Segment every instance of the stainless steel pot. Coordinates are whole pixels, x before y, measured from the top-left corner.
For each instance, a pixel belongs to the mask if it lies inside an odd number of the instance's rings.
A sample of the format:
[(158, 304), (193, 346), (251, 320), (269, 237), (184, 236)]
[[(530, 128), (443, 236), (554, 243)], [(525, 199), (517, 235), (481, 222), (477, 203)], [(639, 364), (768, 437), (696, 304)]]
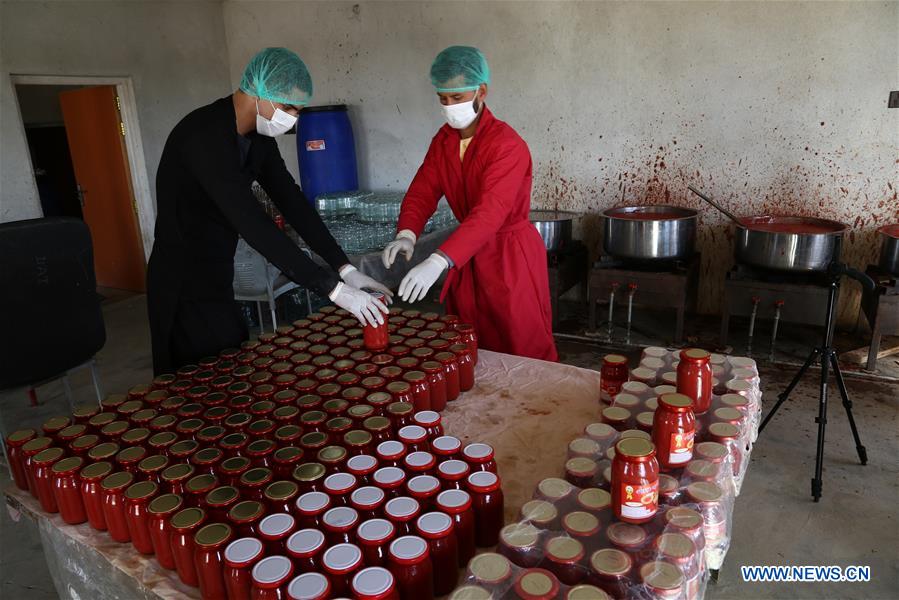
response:
[(741, 224), (737, 226), (734, 244), (734, 255), (737, 262), (758, 268), (792, 272), (808, 272), (825, 271), (831, 262), (839, 259), (843, 235), (849, 227), (836, 221), (807, 217), (756, 216), (741, 218)]
[(617, 258), (638, 261), (688, 259), (694, 252), (697, 223), (697, 211), (680, 207), (661, 205), (659, 206), (638, 206), (611, 208), (603, 211), (603, 249), (605, 253)]
[(876, 231), (881, 238), (881, 244), (879, 266), (883, 271), (893, 275), (899, 276), (899, 224), (885, 225)]
[(579, 213), (560, 211), (534, 210), (529, 213), (529, 220), (533, 223), (544, 242), (547, 251), (555, 251), (568, 245), (572, 238), (572, 226), (573, 220)]

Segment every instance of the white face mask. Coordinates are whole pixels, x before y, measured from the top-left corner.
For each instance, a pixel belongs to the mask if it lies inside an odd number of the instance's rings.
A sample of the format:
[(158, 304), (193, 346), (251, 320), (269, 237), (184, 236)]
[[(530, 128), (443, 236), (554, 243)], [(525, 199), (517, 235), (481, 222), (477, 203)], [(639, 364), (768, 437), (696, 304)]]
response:
[(259, 134), (271, 137), (275, 137), (283, 134), (293, 128), (297, 120), (297, 116), (293, 116), (279, 108), (275, 108), (271, 100), (270, 103), (275, 110), (271, 119), (264, 118), (259, 112), (257, 98), (256, 103), (257, 114), (256, 121), (256, 130)]
[(474, 102), (477, 97), (477, 92), (472, 99), (473, 100), (450, 105), (441, 105), (442, 112), (447, 123), (454, 129), (465, 129), (477, 118), (478, 114), (474, 109)]

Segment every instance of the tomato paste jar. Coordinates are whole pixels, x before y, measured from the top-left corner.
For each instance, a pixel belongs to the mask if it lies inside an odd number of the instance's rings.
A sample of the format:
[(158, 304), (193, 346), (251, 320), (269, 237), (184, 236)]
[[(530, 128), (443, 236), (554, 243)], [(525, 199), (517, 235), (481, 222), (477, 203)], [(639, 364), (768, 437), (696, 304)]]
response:
[(599, 466), (596, 461), (588, 458), (580, 457), (574, 457), (565, 462), (565, 466), (566, 480), (570, 482), (571, 484), (581, 488), (588, 488), (594, 485), (599, 475)]
[(399, 429), (397, 436), (400, 441), (405, 444), (409, 453), (420, 452), (430, 452), (430, 447), (427, 432), (424, 428), (417, 425), (408, 425)]
[(223, 577), (228, 600), (251, 600), (252, 581), (251, 573), (253, 566), (263, 557), (263, 545), (259, 540), (251, 537), (244, 537), (231, 542), (225, 547), (223, 558), (225, 567)]
[(712, 397), (712, 374), (710, 362), (710, 354), (706, 351), (694, 348), (681, 351), (680, 356), (680, 362), (677, 367), (677, 392), (685, 395), (693, 400), (693, 409), (695, 414), (703, 414), (709, 410)]
[(535, 493), (535, 497), (549, 502), (553, 504), (561, 510), (567, 510), (572, 506), (576, 492), (574, 487), (570, 483), (563, 479), (551, 477), (541, 480), (538, 484)]
[(456, 355), (451, 352), (439, 352), (434, 355), (434, 359), (440, 363), (443, 367), (446, 391), (446, 398), (448, 402), (456, 400), (460, 393), (460, 373)]
[(578, 510), (584, 511), (594, 515), (602, 520), (608, 521), (611, 517), (611, 495), (605, 490), (597, 488), (587, 488), (578, 492), (576, 498), (576, 505)]
[(287, 596), (287, 587), (293, 576), (294, 570), (293, 564), (287, 557), (279, 555), (265, 557), (254, 565), (251, 572), (252, 582), (252, 600), (285, 600)]
[(431, 440), (431, 451), (437, 458), (438, 464), (445, 461), (460, 458), (460, 454), (462, 449), (461, 441), (457, 438), (453, 436), (441, 435)]
[(182, 498), (175, 494), (163, 494), (152, 499), (147, 507), (148, 519), (148, 529), (154, 555), (162, 567), (171, 570), (176, 569), (171, 543), (172, 529), (170, 523), (172, 516), (182, 508)]
[(531, 523), (539, 529), (550, 530), (559, 528), (559, 517), (558, 510), (555, 505), (545, 500), (537, 499), (526, 502), (521, 508), (520, 515), (522, 520)]
[(623, 407), (617, 406), (610, 406), (601, 410), (600, 416), (603, 422), (618, 431), (626, 430), (630, 427), (634, 413)]
[(116, 542), (125, 543), (131, 540), (127, 523), (124, 491), (133, 483), (134, 475), (128, 472), (120, 471), (109, 475), (101, 481), (102, 495), (102, 508), (104, 517), (110, 537)]
[(363, 520), (372, 519), (379, 515), (383, 506), (386, 501), (386, 496), (383, 490), (374, 486), (363, 486), (352, 491), (349, 498), (349, 504), (359, 515), (359, 520)]
[(25, 458), (22, 449), (25, 444), (37, 437), (37, 432), (33, 429), (23, 429), (14, 432), (5, 438), (7, 459), (12, 477), (16, 485), (19, 489), (27, 491), (29, 488), (25, 465)]
[(295, 502), (299, 494), (299, 487), (294, 481), (277, 481), (267, 486), (264, 491), (264, 501), (267, 508), (270, 512), (289, 513), (293, 513), (295, 506)]
[(652, 440), (657, 452), (656, 458), (662, 471), (683, 466), (692, 459), (695, 430), (695, 419), (692, 408), (692, 400), (685, 395), (677, 393), (661, 395), (658, 400), (658, 407), (654, 415), (652, 433)]
[(421, 515), (416, 522), (416, 531), (419, 536), (427, 541), (434, 574), (434, 593), (441, 596), (450, 593), (456, 586), (458, 579), (458, 547), (454, 529), (453, 519), (444, 512), (431, 512)]
[(113, 468), (111, 463), (107, 461), (99, 461), (82, 468), (78, 475), (81, 498), (84, 505), (86, 516), (91, 527), (99, 531), (106, 531), (107, 527), (103, 511), (102, 492), (101, 481), (112, 472)]
[(416, 451), (406, 455), (403, 461), (403, 467), (409, 477), (415, 477), (421, 475), (431, 475), (434, 471), (436, 464), (436, 458), (430, 452)]
[(158, 485), (151, 481), (141, 481), (130, 486), (126, 489), (124, 495), (126, 524), (132, 544), (139, 553), (149, 555), (154, 553), (152, 541), (150, 535), (148, 505), (151, 500), (158, 492)]
[(503, 597), (511, 584), (512, 574), (512, 566), (508, 559), (499, 554), (488, 552), (476, 555), (468, 564), (468, 572), (475, 584), (479, 587), (495, 594), (487, 597)]
[(428, 545), (421, 537), (409, 535), (397, 538), (390, 545), (388, 562), (389, 568), (395, 579), (398, 590), (402, 598), (421, 600), (432, 600), (434, 596), (434, 570), (431, 560)]
[(297, 529), (297, 524), (295, 518), (289, 514), (285, 513), (275, 513), (264, 517), (259, 522), (257, 528), (258, 536), (263, 542), (266, 548), (266, 554), (270, 555), (279, 554), (284, 554), (286, 550), (286, 539)]
[(628, 370), (627, 359), (625, 356), (617, 354), (604, 355), (600, 373), (600, 391), (601, 399), (608, 402), (621, 391), (621, 387), (628, 379)]
[(705, 547), (704, 526), (703, 516), (699, 512), (688, 507), (680, 507), (670, 508), (665, 512), (663, 520), (666, 531), (681, 533), (687, 536), (693, 543), (696, 549), (697, 553), (701, 553)]
[(297, 498), (295, 505), (295, 511), (298, 517), (300, 527), (307, 528), (322, 528), (322, 523), (321, 519), (324, 514), (332, 505), (332, 499), (327, 493), (317, 491), (304, 493)]
[(327, 511), (322, 515), (322, 527), (329, 544), (333, 545), (341, 543), (355, 543), (355, 530), (360, 521), (359, 514), (356, 510), (350, 507), (342, 506), (338, 506)]
[(322, 557), (322, 567), (330, 582), (331, 592), (336, 598), (350, 593), (350, 583), (354, 575), (362, 566), (362, 551), (354, 544), (338, 544), (325, 551)]
[(459, 388), (462, 393), (473, 388), (474, 384), (474, 371), (475, 361), (469, 348), (466, 344), (454, 344), (449, 347), (449, 351), (453, 353), (456, 357), (456, 361), (459, 369)]
[(490, 445), (482, 443), (473, 443), (466, 445), (462, 452), (463, 458), (470, 467), (472, 472), (479, 471), (488, 471), (493, 473), (497, 473), (497, 467), (494, 450)]
[(701, 581), (701, 557), (694, 544), (688, 536), (677, 532), (666, 532), (661, 534), (655, 539), (654, 548), (659, 558), (678, 567), (684, 577), (684, 589), (687, 598), (695, 598), (699, 597)]
[(468, 491), (471, 495), (476, 524), (475, 533), (476, 545), (480, 547), (493, 546), (497, 544), (500, 531), (503, 525), (504, 498), (499, 477), (494, 472), (484, 471), (478, 471), (470, 474), (466, 481)]
[(400, 600), (393, 575), (385, 568), (378, 566), (373, 566), (361, 570), (354, 577), (351, 583), (351, 590), (355, 599), (359, 600)]
[(712, 423), (708, 428), (708, 440), (722, 445), (727, 448), (730, 459), (733, 475), (736, 476), (741, 472), (743, 456), (743, 444), (740, 440), (740, 433), (737, 427), (728, 423)]
[(587, 580), (600, 588), (614, 598), (626, 598), (633, 567), (633, 560), (629, 554), (614, 548), (604, 548), (593, 553), (590, 558)]
[(649, 539), (649, 536), (643, 526), (630, 524), (621, 522), (613, 522), (607, 527), (605, 536), (608, 540), (611, 546), (627, 553), (637, 564), (643, 561), (642, 552)]
[(391, 402), (386, 408), (386, 416), (392, 421), (394, 431), (398, 431), (412, 423), (412, 418), (415, 408), (413, 404), (408, 402)]
[(312, 572), (308, 572), (294, 578), (288, 586), (287, 592), (289, 600), (326, 600), (332, 597), (330, 583), (327, 577), (319, 573)]
[(436, 477), (429, 475), (419, 475), (413, 477), (407, 481), (406, 486), (408, 495), (418, 501), (424, 512), (430, 510), (436, 497), (441, 492), (441, 483)]
[(501, 530), (497, 552), (501, 554), (520, 567), (529, 568), (536, 567), (542, 560), (542, 550), (540, 546), (540, 531), (529, 522), (519, 522), (507, 525)]
[(594, 515), (584, 511), (574, 511), (565, 515), (562, 519), (562, 526), (564, 531), (572, 538), (581, 542), (588, 554), (599, 547), (600, 540), (599, 536), (602, 530), (601, 521)]
[(365, 521), (360, 524), (356, 532), (356, 542), (362, 551), (364, 563), (371, 566), (385, 566), (387, 562), (387, 556), (390, 543), (396, 537), (396, 529), (392, 523), (386, 519), (374, 518)]
[(372, 476), (379, 466), (378, 459), (368, 454), (362, 454), (348, 458), (345, 467), (347, 472), (355, 476), (361, 485), (370, 485), (373, 481)]
[(222, 523), (213, 523), (204, 526), (198, 530), (194, 536), (195, 551), (194, 559), (200, 591), (203, 598), (213, 600), (227, 600), (227, 595), (224, 579), (225, 564), (223, 558), (224, 547), (233, 539), (233, 530), (229, 525)]
[(52, 492), (61, 517), (67, 524), (79, 524), (85, 522), (87, 518), (78, 480), (78, 471), (83, 465), (83, 457), (68, 457), (60, 460), (53, 464), (51, 471), (52, 483)]
[(297, 466), (292, 475), (293, 480), (297, 482), (300, 489), (300, 493), (304, 493), (310, 491), (320, 491), (323, 489), (322, 485), (326, 472), (324, 465), (316, 462), (308, 462)]
[(544, 569), (536, 568), (527, 568), (520, 571), (513, 585), (513, 590), (517, 598), (521, 600), (554, 600), (559, 597), (560, 587), (559, 580), (550, 572)]
[(307, 528), (295, 532), (287, 539), (286, 546), (287, 555), (291, 557), (299, 572), (321, 571), (321, 556), (326, 547), (326, 540), (324, 535), (319, 529)]
[(244, 500), (234, 505), (228, 513), (228, 521), (234, 528), (236, 534), (245, 537), (259, 537), (258, 525), (265, 513), (265, 507), (262, 503), (252, 500)]
[[(365, 430), (372, 434), (372, 445), (376, 446), (382, 442), (390, 440), (392, 436), (392, 423), (387, 417), (376, 415), (368, 418), (363, 421), (363, 426)], [(385, 395), (389, 400), (389, 395)], [(379, 411), (376, 408), (376, 413)]]
[(384, 506), (384, 515), (396, 528), (398, 535), (411, 535), (414, 531), (414, 523), (422, 511), (419, 504), (415, 499), (405, 496), (401, 496), (389, 500)]
[(684, 591), (684, 577), (680, 570), (674, 565), (664, 561), (658, 560), (648, 562), (639, 568), (640, 581), (646, 596), (652, 600), (678, 599), (683, 597)]
[(613, 512), (617, 518), (628, 523), (642, 523), (650, 521), (658, 510), (658, 463), (655, 457), (655, 448), (652, 443), (640, 438), (626, 438), (615, 444), (615, 457), (612, 463), (611, 491)]
[(563, 536), (556, 536), (547, 540), (545, 547), (545, 559), (547, 568), (563, 583), (567, 585), (574, 585), (580, 583), (586, 575), (586, 571), (581, 563), (584, 558), (585, 552), (583, 545), (577, 540)]

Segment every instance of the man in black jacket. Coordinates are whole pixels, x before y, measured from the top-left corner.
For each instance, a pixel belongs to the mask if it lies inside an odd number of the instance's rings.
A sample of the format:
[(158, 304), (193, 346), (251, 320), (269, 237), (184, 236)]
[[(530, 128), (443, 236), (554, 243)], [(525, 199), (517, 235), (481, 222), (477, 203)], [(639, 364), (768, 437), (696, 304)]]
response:
[[(312, 82), (305, 64), (295, 53), (283, 48), (267, 48), (251, 59), (236, 93), (190, 112), (172, 131), (166, 142), (157, 173), (157, 215), (154, 246), (148, 265), (148, 305), (155, 374), (165, 373), (248, 339), (247, 327), (232, 292), (233, 260), (239, 235), (292, 280), (319, 293), (356, 316), (364, 324), (382, 323), (388, 308), (362, 288), (383, 292), (389, 302), (391, 290), (355, 269), (285, 167), (274, 138), (294, 127), (299, 110), (312, 98)], [(250, 191), (254, 180), (260, 184), (285, 218), (312, 249), (331, 267), (326, 270), (311, 260), (273, 222)]]

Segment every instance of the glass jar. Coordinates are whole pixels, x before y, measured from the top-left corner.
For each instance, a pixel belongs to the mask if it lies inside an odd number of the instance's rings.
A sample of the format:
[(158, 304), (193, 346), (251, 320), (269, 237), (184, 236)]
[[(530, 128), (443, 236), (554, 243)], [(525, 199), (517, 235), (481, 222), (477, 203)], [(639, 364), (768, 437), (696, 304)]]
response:
[(621, 387), (629, 378), (627, 359), (625, 356), (617, 354), (607, 354), (603, 358), (600, 374), (600, 391), (601, 399), (608, 402), (621, 391)]
[(358, 485), (356, 478), (351, 474), (342, 472), (338, 472), (326, 477), (323, 483), (324, 491), (331, 497), (331, 506), (349, 506), (349, 497), (352, 492)]
[(539, 529), (554, 530), (559, 528), (559, 515), (558, 510), (555, 505), (545, 500), (537, 499), (526, 502), (523, 506), (520, 511), (521, 520), (531, 523)]
[(615, 444), (615, 455), (612, 465), (611, 491), (613, 512), (617, 518), (625, 522), (638, 524), (647, 522), (653, 518), (658, 509), (658, 464), (655, 458), (655, 448), (652, 443), (640, 438), (626, 438)]
[(362, 522), (356, 530), (356, 542), (362, 551), (364, 563), (370, 566), (385, 566), (387, 562), (387, 557), (389, 545), (396, 535), (396, 528), (389, 520), (378, 518), (373, 518)]
[(416, 532), (419, 536), (427, 541), (434, 574), (434, 593), (441, 596), (450, 593), (456, 586), (458, 579), (458, 566), (459, 558), (457, 541), (454, 531), (454, 520), (444, 512), (429, 512), (419, 517), (416, 522)]
[(446, 398), (448, 402), (454, 401), (458, 398), (460, 391), (460, 377), (459, 366), (457, 362), (456, 355), (451, 352), (440, 352), (435, 354), (434, 359), (439, 362), (443, 367), (446, 390)]
[(688, 536), (677, 532), (664, 532), (655, 539), (654, 549), (660, 559), (678, 567), (684, 577), (684, 589), (687, 598), (695, 598), (699, 597), (701, 582), (701, 556), (693, 542)]
[(277, 555), (264, 558), (255, 564), (251, 571), (252, 583), (252, 600), (285, 600), (287, 596), (287, 586), (293, 576), (294, 570), (292, 562), (285, 556)]
[(226, 522), (228, 514), (233, 506), (241, 499), (238, 490), (232, 486), (221, 486), (213, 489), (206, 494), (200, 506), (207, 511), (210, 521), (217, 522)]
[(299, 494), (299, 487), (294, 481), (277, 481), (268, 485), (263, 492), (265, 503), (269, 511), (281, 513), (293, 513), (296, 500)]
[(299, 522), (299, 527), (304, 528), (322, 528), (322, 523), (321, 519), (324, 514), (332, 505), (332, 501), (329, 495), (323, 492), (306, 492), (297, 498), (295, 505), (295, 509)]
[(225, 567), (223, 577), (228, 600), (250, 600), (252, 583), (251, 572), (254, 565), (263, 557), (263, 545), (259, 540), (251, 537), (243, 537), (229, 543), (225, 548), (223, 555), (223, 559)]
[(218, 468), (218, 474), (222, 484), (234, 487), (238, 486), (241, 478), (251, 467), (251, 463), (249, 458), (241, 456), (228, 458), (219, 463)]
[(388, 555), (389, 568), (394, 577), (401, 598), (414, 598), (418, 600), (432, 600), (434, 596), (434, 570), (431, 560), (428, 544), (421, 537), (409, 535), (398, 538), (391, 543)]
[(361, 454), (349, 458), (346, 463), (345, 468), (347, 472), (355, 476), (361, 485), (370, 485), (372, 482), (372, 476), (379, 465), (378, 461), (375, 457), (368, 454)]
[(670, 508), (665, 512), (663, 520), (666, 531), (681, 533), (690, 538), (698, 552), (701, 554), (705, 547), (704, 526), (703, 516), (698, 512), (688, 507), (678, 507), (674, 508)]
[(149, 536), (155, 557), (162, 567), (171, 570), (176, 569), (171, 543), (172, 529), (170, 523), (172, 516), (182, 508), (182, 498), (175, 494), (163, 494), (152, 499), (147, 506)]
[(395, 467), (390, 466), (380, 468), (374, 472), (372, 476), (374, 485), (383, 490), (388, 498), (394, 498), (399, 497), (406, 480), (406, 474), (402, 469)]
[(194, 506), (206, 509), (205, 500), (206, 495), (220, 485), (216, 476), (208, 473), (202, 473), (192, 477), (185, 482), (182, 495), (186, 506)]
[(466, 445), (462, 452), (463, 458), (469, 465), (472, 471), (488, 471), (493, 473), (497, 473), (497, 467), (494, 450), (490, 445), (482, 443), (474, 443)]
[(394, 431), (398, 431), (407, 426), (412, 425), (412, 418), (415, 411), (414, 404), (407, 402), (393, 402), (386, 407), (386, 413), (392, 422)]
[(739, 475), (742, 469), (743, 453), (743, 445), (740, 440), (740, 433), (737, 427), (728, 423), (712, 423), (708, 428), (707, 435), (708, 441), (715, 442), (724, 446), (727, 448), (733, 475), (735, 476)]
[(274, 476), (272, 470), (265, 468), (252, 468), (241, 476), (238, 486), (241, 492), (243, 498), (260, 502), (264, 501), (263, 491), (273, 480)]
[(394, 440), (390, 440), (379, 443), (375, 451), (381, 465), (398, 468), (403, 466), (403, 461), (406, 455), (406, 447), (403, 442)]
[(403, 375), (403, 380), (410, 385), (414, 409), (416, 411), (432, 410), (432, 392), (428, 377), (425, 372), (419, 371), (409, 371)]
[(648, 562), (640, 567), (639, 571), (640, 581), (646, 596), (653, 600), (681, 598), (684, 593), (684, 578), (677, 566), (660, 560)]
[[(392, 438), (392, 425), (391, 420), (384, 416), (378, 415), (366, 418), (363, 422), (364, 429), (372, 434), (372, 445), (375, 446)], [(389, 395), (383, 394), (389, 399)], [(379, 411), (376, 408), (376, 413)]]
[(554, 574), (544, 569), (536, 568), (527, 568), (520, 571), (517, 576), (513, 585), (513, 590), (516, 598), (520, 600), (554, 600), (559, 597), (560, 589), (559, 581)]
[(583, 511), (574, 511), (565, 515), (562, 519), (562, 525), (563, 529), (570, 537), (579, 541), (584, 547), (586, 553), (589, 553), (599, 548), (601, 540), (599, 536), (602, 530), (601, 523), (599, 519), (593, 514)]
[(421, 508), (418, 502), (412, 498), (404, 496), (400, 496), (387, 501), (384, 506), (384, 515), (395, 526), (398, 535), (411, 535), (414, 531), (414, 524), (421, 512)]
[(520, 522), (507, 525), (500, 532), (499, 543), (496, 551), (520, 567), (531, 568), (538, 566), (542, 557), (542, 551), (540, 547), (540, 531), (529, 522)]
[(30, 472), (33, 485), (33, 493), (39, 501), (43, 510), (49, 513), (58, 513), (58, 508), (53, 491), (52, 467), (63, 458), (64, 452), (62, 448), (55, 448), (51, 447), (41, 451), (31, 458)]
[(327, 549), (322, 556), (322, 567), (330, 582), (331, 592), (335, 597), (345, 596), (350, 593), (350, 583), (354, 575), (362, 566), (362, 557), (361, 550), (353, 544), (338, 544)]
[(607, 526), (605, 536), (608, 540), (611, 546), (628, 554), (633, 560), (634, 564), (640, 565), (645, 559), (642, 551), (648, 542), (649, 536), (643, 526), (630, 524), (621, 522), (613, 522)]
[(298, 465), (294, 470), (291, 477), (298, 483), (300, 494), (312, 491), (322, 491), (322, 485), (326, 472), (324, 465), (316, 462), (309, 462)]
[(454, 489), (465, 490), (465, 481), (472, 470), (466, 462), (459, 460), (451, 459), (437, 464), (437, 475), (441, 482), (441, 485), (444, 490)]
[(475, 516), (471, 496), (467, 491), (453, 489), (441, 492), (435, 499), (435, 509), (447, 514), (452, 518), (454, 525), (454, 534), (456, 539), (458, 556), (458, 567), (464, 567), (474, 556), (476, 551), (475, 528)]
[(424, 428), (417, 425), (408, 425), (399, 429), (397, 433), (397, 438), (406, 445), (408, 453), (421, 452), (429, 452), (430, 448), (427, 431)]
[(265, 508), (262, 503), (252, 500), (245, 500), (234, 505), (228, 514), (228, 521), (234, 527), (236, 534), (242, 537), (258, 537), (258, 524), (265, 513)]
[(271, 469), (273, 465), (272, 460), (272, 456), (276, 449), (276, 445), (274, 441), (267, 439), (260, 439), (249, 443), (246, 447), (245, 454), (251, 461), (254, 467)]
[[(73, 440), (69, 445), (69, 449), (73, 455), (80, 456), (86, 455), (89, 451), (100, 443), (100, 439), (98, 435), (92, 434), (87, 434)], [(26, 490), (27, 488), (27, 478), (26, 480)]]
[(126, 524), (132, 544), (139, 553), (146, 555), (152, 555), (154, 551), (150, 535), (148, 505), (151, 500), (158, 492), (159, 486), (153, 481), (141, 481), (130, 486), (126, 489), (124, 495)]
[(567, 511), (574, 505), (575, 489), (568, 481), (560, 478), (551, 477), (541, 480), (537, 485), (535, 493), (535, 498), (544, 500), (553, 504), (561, 511)]
[(441, 435), (432, 439), (431, 444), (431, 451), (436, 457), (439, 464), (445, 461), (459, 458), (462, 447), (460, 440), (453, 436)]
[(588, 580), (592, 584), (597, 586), (614, 598), (622, 598), (626, 597), (634, 562), (630, 555), (620, 550), (613, 548), (604, 548), (593, 553), (590, 558)]
[(52, 491), (61, 518), (68, 524), (79, 524), (85, 522), (87, 518), (78, 480), (78, 472), (84, 462), (81, 457), (68, 457), (58, 461), (51, 467)]
[(403, 460), (403, 467), (409, 477), (415, 477), (421, 475), (432, 475), (436, 466), (436, 457), (429, 452), (419, 451), (415, 451), (407, 454)]
[(130, 472), (121, 471), (109, 475), (101, 481), (102, 495), (102, 507), (104, 518), (110, 536), (115, 542), (125, 543), (131, 540), (127, 522), (124, 494), (125, 490), (133, 483), (134, 477)]
[(709, 410), (712, 397), (712, 372), (710, 362), (710, 353), (700, 349), (692, 348), (680, 351), (680, 362), (677, 367), (677, 392), (685, 395), (693, 400), (693, 410), (695, 414), (703, 414)]
[(148, 445), (152, 452), (169, 457), (170, 455), (170, 451), (173, 445), (177, 443), (178, 439), (177, 435), (173, 432), (169, 431), (161, 431), (151, 436), (148, 440)]
[(577, 540), (562, 536), (555, 536), (546, 541), (545, 548), (546, 566), (561, 582), (567, 585), (575, 585), (581, 582), (587, 573), (581, 563), (585, 553), (583, 545)]
[(258, 536), (263, 542), (266, 548), (266, 555), (283, 555), (286, 551), (286, 540), (297, 528), (297, 523), (295, 518), (289, 514), (285, 513), (275, 513), (268, 515), (261, 519), (258, 525)]
[(426, 361), (421, 364), (421, 370), (425, 373), (430, 390), (430, 410), (437, 411), (441, 411), (445, 409), (448, 398), (447, 395), (447, 384), (443, 366), (440, 362), (434, 361)]
[(198, 530), (194, 536), (195, 551), (194, 558), (200, 591), (203, 598), (213, 600), (225, 600), (227, 596), (224, 579), (225, 565), (223, 559), (223, 553), (224, 549), (233, 537), (233, 530), (229, 525), (222, 523), (213, 523), (204, 526)]
[(495, 593), (496, 597), (502, 597), (509, 588), (512, 577), (512, 566), (509, 560), (497, 553), (488, 552), (476, 555), (468, 564), (468, 571), (474, 583), (490, 592)]
[[(423, 512), (430, 511), (434, 501), (441, 490), (441, 483), (435, 476), (427, 475), (417, 475), (408, 480), (406, 484), (407, 494), (418, 502)], [(414, 454), (406, 458), (414, 457)], [(428, 453), (419, 453), (423, 455)]]
[(473, 388), (474, 384), (474, 372), (475, 360), (469, 348), (466, 344), (454, 344), (449, 347), (449, 351), (455, 355), (459, 371), (459, 386), (460, 392), (464, 392)]
[(332, 545), (343, 543), (351, 544), (355, 542), (355, 530), (360, 520), (358, 512), (354, 508), (343, 506), (337, 506), (326, 511), (322, 516), (322, 527), (327, 539), (328, 543)]
[(294, 578), (288, 586), (287, 591), (289, 600), (326, 600), (332, 597), (330, 583), (327, 577), (319, 573), (312, 572), (308, 572)]
[(321, 556), (326, 546), (325, 536), (319, 529), (307, 528), (295, 532), (287, 538), (286, 547), (287, 555), (291, 557), (298, 571), (305, 572), (313, 572), (322, 570)]
[(112, 472), (113, 468), (111, 463), (107, 461), (99, 461), (83, 467), (78, 474), (80, 492), (87, 519), (91, 526), (97, 531), (106, 531), (107, 527), (103, 511), (102, 492), (101, 481)]
[(467, 345), (471, 354), (475, 365), (478, 363), (478, 350), (477, 335), (473, 325), (465, 323), (459, 323), (454, 326), (455, 330), (461, 334), (461, 342)]
[(354, 456), (367, 454), (371, 449), (373, 437), (370, 432), (362, 430), (352, 430), (344, 433), (342, 442), (349, 456)]
[(565, 464), (565, 470), (566, 478), (571, 484), (581, 488), (588, 488), (592, 486), (596, 483), (599, 472), (599, 466), (596, 461), (589, 458), (578, 457), (568, 459)]
[(652, 439), (657, 451), (656, 458), (661, 469), (666, 471), (683, 466), (692, 459), (695, 430), (695, 419), (692, 408), (693, 401), (688, 397), (682, 394), (663, 394), (658, 399), (658, 407), (654, 415), (652, 431)]
[(499, 477), (495, 473), (488, 471), (477, 471), (469, 475), (466, 481), (467, 489), (471, 496), (475, 519), (475, 535), (476, 545), (480, 547), (493, 546), (497, 544), (500, 531), (503, 525), (504, 498)]
[(358, 600), (400, 600), (393, 575), (385, 568), (378, 566), (372, 566), (361, 570), (352, 578), (351, 589), (354, 598)]
[(360, 520), (366, 520), (373, 519), (379, 516), (386, 501), (386, 496), (383, 490), (374, 486), (359, 487), (352, 491), (349, 500), (350, 506), (359, 513)]

